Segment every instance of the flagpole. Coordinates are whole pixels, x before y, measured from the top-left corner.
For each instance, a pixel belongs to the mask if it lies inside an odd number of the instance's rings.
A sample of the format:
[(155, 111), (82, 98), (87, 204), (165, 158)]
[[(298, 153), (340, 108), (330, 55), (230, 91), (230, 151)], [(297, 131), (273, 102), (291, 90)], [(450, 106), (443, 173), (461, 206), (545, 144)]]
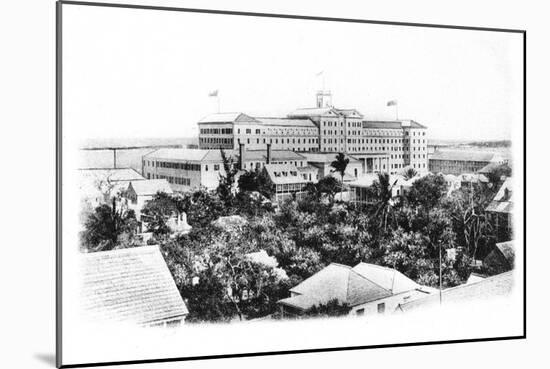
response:
[(396, 110), (396, 120), (399, 120), (398, 115), (398, 103), (395, 104)]

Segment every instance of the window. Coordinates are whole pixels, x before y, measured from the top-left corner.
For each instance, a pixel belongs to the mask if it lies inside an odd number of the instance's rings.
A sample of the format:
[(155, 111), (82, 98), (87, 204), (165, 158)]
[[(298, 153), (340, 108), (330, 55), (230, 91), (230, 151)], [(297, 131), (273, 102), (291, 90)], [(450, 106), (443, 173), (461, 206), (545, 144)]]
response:
[(217, 171), (221, 168), (220, 167), (219, 164), (215, 164), (214, 166), (214, 170)]
[(363, 316), (365, 312), (365, 310), (363, 307), (362, 309), (358, 309), (356, 312), (356, 315), (359, 316)]
[(385, 313), (385, 303), (381, 303), (377, 305), (377, 310), (379, 314), (381, 314)]

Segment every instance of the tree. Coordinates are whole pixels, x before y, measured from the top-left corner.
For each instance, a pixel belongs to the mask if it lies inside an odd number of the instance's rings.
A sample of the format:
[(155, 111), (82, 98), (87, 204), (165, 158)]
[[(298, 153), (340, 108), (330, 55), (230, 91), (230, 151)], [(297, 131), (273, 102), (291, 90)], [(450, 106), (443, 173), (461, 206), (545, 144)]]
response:
[(221, 216), (229, 215), (232, 208), (231, 206), (226, 206), (217, 194), (211, 193), (203, 189), (182, 195), (180, 202), (181, 202), (181, 210), (187, 214), (188, 223), (198, 230), (210, 226), (211, 222), (217, 219)]
[(402, 175), (408, 180), (413, 178), (416, 177), (418, 173), (413, 167), (409, 166), (403, 171)]
[(338, 182), (334, 177), (330, 176), (326, 176), (318, 181), (316, 185), (317, 189), (318, 192), (322, 195), (324, 194), (328, 196), (331, 201), (331, 203), (334, 198), (334, 195), (339, 191), (340, 187)]
[(410, 204), (416, 207), (420, 207), (427, 211), (436, 206), (447, 191), (446, 181), (442, 175), (437, 175), (431, 174), (418, 179), (414, 182), (410, 190), (407, 192), (406, 197)]
[(124, 241), (124, 245), (129, 246), (133, 244), (131, 238), (136, 234), (137, 224), (134, 211), (125, 208), (121, 206), (117, 207), (117, 200), (113, 196), (112, 201), (112, 205), (103, 204), (95, 208), (93, 212), (88, 215), (84, 222), (84, 229), (81, 234), (81, 248), (89, 252), (111, 250), (118, 246)]
[(231, 206), (233, 198), (233, 193), (235, 181), (235, 177), (238, 171), (236, 167), (232, 158), (227, 156), (224, 150), (220, 148), (220, 150), (224, 172), (224, 174), (219, 174), (219, 184), (217, 188), (217, 192), (221, 199), (227, 206)]
[(348, 158), (341, 152), (336, 155), (335, 160), (331, 163), (331, 167), (333, 167), (336, 172), (340, 173), (341, 177), (341, 181), (340, 194), (342, 196), (343, 185), (344, 181), (345, 171), (349, 162), (349, 158)]
[(150, 200), (145, 204), (142, 210), (142, 218), (147, 224), (147, 228), (157, 236), (170, 233), (170, 229), (167, 224), (168, 219), (175, 214), (180, 214), (183, 210), (183, 199), (181, 196), (172, 194), (167, 194), (163, 192), (159, 192)]
[(194, 322), (212, 322), (229, 321), (234, 315), (234, 311), (225, 300), (225, 295), (227, 287), (214, 270), (210, 268), (193, 275), (197, 278), (198, 283), (194, 284), (190, 281), (180, 287), (180, 293), (186, 300), (189, 313), (185, 321)]
[(384, 172), (378, 174), (378, 180), (373, 183), (372, 187), (376, 196), (377, 202), (376, 206), (376, 210), (374, 214), (374, 218), (379, 219), (379, 224), (385, 232), (387, 228), (388, 217), (394, 218), (393, 209), (393, 188), (396, 184), (397, 180), (392, 184), (390, 182), (390, 175)]
[(440, 246), (442, 251), (441, 258), (442, 286), (447, 287), (454, 286), (463, 282), (463, 277), (466, 273), (459, 274), (454, 266), (459, 264), (449, 259), (445, 251), (450, 245), (435, 242), (425, 235), (419, 232), (405, 232), (403, 229), (399, 228), (387, 237), (383, 242), (385, 253), (381, 263), (397, 270), (418, 283), (424, 285), (439, 287), (439, 254)]
[(258, 182), (258, 178), (259, 172), (257, 171), (246, 171), (240, 175), (238, 181), (238, 183), (239, 191), (244, 192), (258, 191), (259, 189)]
[(483, 254), (487, 253), (494, 242), (493, 227), (488, 215), (485, 210), (492, 197), (491, 191), (477, 187), (458, 189), (452, 193), (450, 197), (445, 200), (443, 204), (449, 213), (453, 221), (453, 227), (456, 233), (459, 237), (460, 244), (466, 247), (467, 252), (469, 256), (475, 259), (478, 255), (478, 251), (483, 247)]

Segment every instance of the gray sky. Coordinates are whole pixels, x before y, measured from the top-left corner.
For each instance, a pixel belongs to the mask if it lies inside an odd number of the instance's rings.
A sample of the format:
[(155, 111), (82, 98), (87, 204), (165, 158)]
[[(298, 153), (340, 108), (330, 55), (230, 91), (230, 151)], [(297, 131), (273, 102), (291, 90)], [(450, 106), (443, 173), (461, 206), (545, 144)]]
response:
[(332, 91), (334, 106), (359, 109), (368, 119), (394, 119), (395, 109), (386, 106), (387, 100), (399, 100), (399, 118), (415, 120), (429, 127), (429, 137), (445, 139), (509, 139), (512, 125), (522, 125), (522, 52), (521, 35), (501, 33), (262, 18), (68, 6), (64, 6), (64, 124), (72, 126), (81, 138), (196, 136), (198, 132), (196, 122), (205, 115), (216, 111), (216, 99), (207, 97), (209, 91), (219, 89), (222, 111), (241, 111), (252, 115), (281, 116), (296, 108), (313, 106), (315, 91), (322, 87), (322, 78), (314, 75), (324, 69), (325, 86)]

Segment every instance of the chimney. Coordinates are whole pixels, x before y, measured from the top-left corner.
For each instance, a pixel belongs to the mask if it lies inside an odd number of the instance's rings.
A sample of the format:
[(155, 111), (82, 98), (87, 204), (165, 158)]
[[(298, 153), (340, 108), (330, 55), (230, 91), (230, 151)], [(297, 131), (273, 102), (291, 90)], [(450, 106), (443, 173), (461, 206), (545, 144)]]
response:
[(266, 157), (267, 155), (266, 164), (271, 164), (271, 158), (272, 154), (271, 149), (271, 145), (269, 142), (267, 145), (267, 152)]
[(239, 142), (239, 162), (238, 169), (240, 170), (244, 170), (244, 143)]

